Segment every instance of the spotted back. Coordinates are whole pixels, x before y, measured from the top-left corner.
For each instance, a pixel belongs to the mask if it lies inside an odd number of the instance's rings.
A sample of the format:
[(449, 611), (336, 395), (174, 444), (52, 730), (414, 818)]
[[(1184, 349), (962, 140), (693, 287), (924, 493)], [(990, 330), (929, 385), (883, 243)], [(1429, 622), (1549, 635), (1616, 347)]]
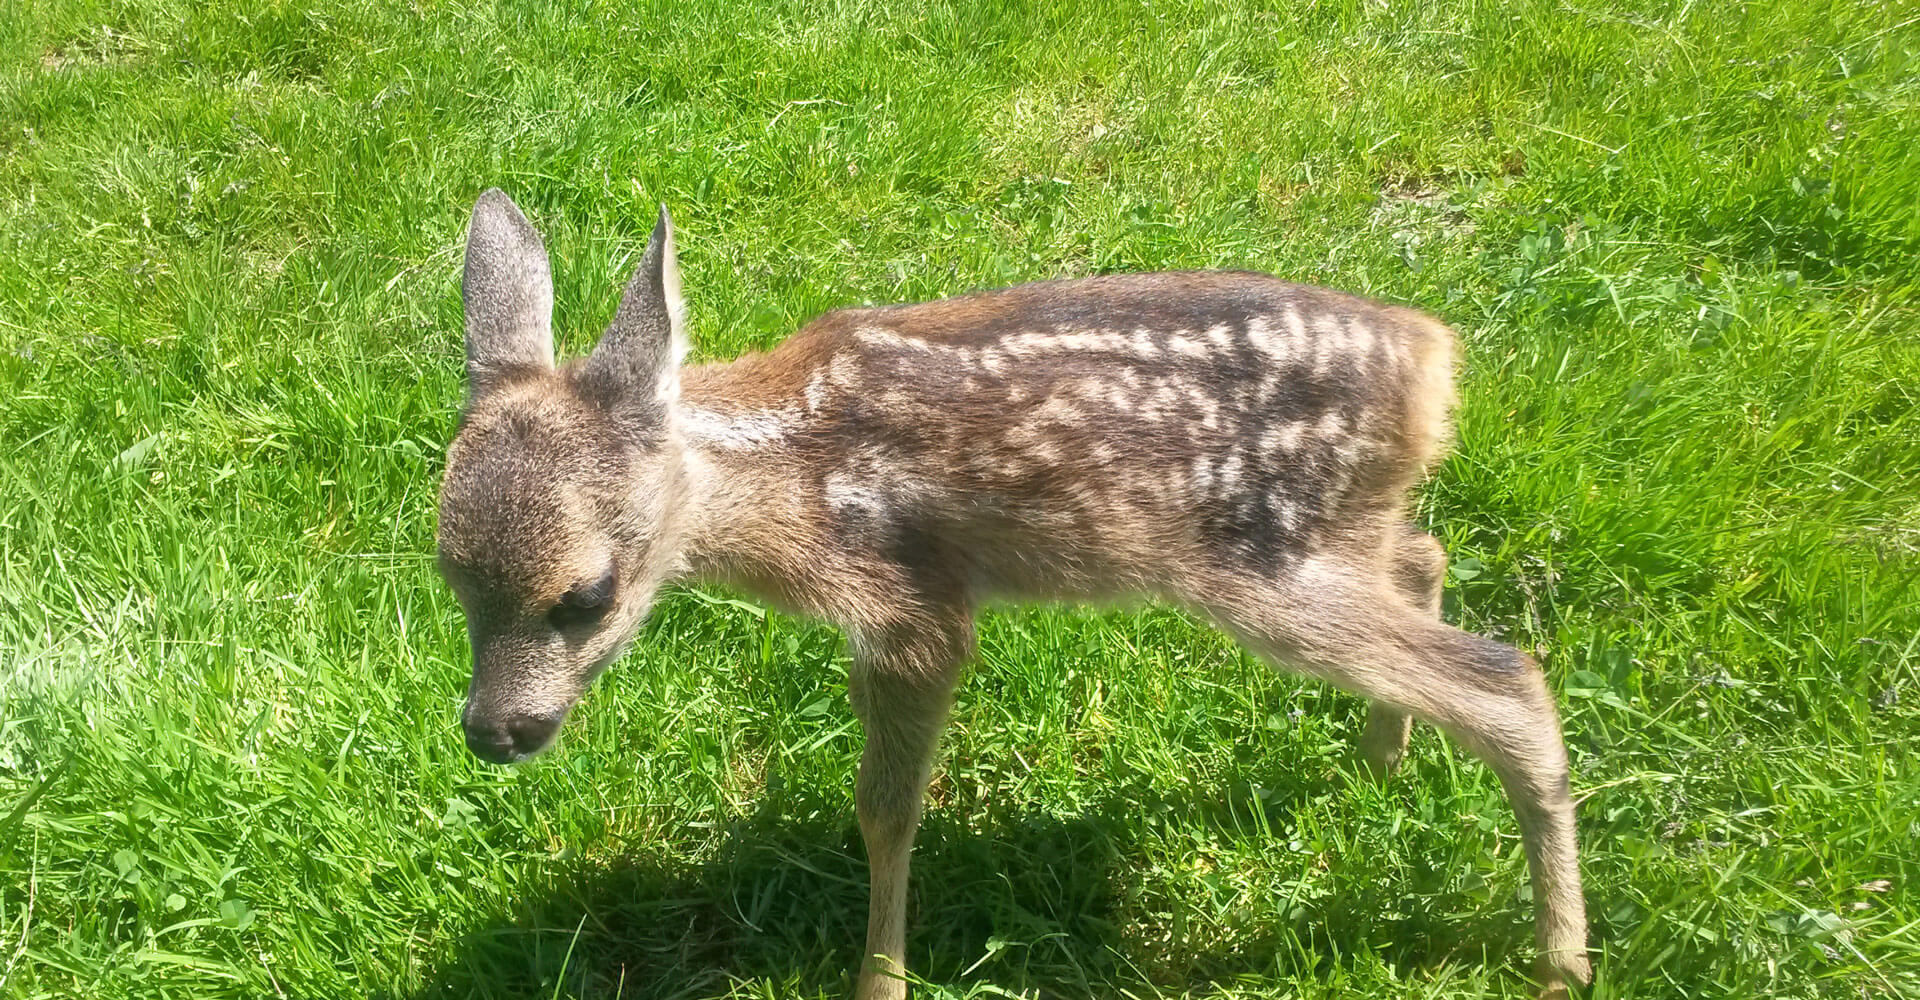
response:
[(1447, 328), (1416, 312), (1256, 274), (1206, 272), (1124, 275), (1034, 284), (918, 305), (838, 311), (823, 317), (770, 353), (691, 372), (679, 410), (689, 446), (713, 454), (726, 479), (760, 474), (780, 478), (808, 515), (782, 528), (903, 583), (977, 596), (1092, 596), (1175, 589), (1190, 567), (1227, 565), (1266, 575), (1400, 511), (1406, 492), (1442, 447), (1451, 395), (1453, 341)]

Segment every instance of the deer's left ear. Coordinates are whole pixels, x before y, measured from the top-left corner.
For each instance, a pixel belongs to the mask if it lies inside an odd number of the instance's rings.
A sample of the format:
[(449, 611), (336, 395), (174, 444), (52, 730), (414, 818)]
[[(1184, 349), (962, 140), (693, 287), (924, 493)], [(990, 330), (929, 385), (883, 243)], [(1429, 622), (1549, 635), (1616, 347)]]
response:
[(667, 412), (678, 395), (678, 369), (686, 353), (685, 317), (671, 219), (662, 205), (656, 227), (612, 321), (582, 370), (583, 385), (595, 398), (645, 430), (664, 424)]

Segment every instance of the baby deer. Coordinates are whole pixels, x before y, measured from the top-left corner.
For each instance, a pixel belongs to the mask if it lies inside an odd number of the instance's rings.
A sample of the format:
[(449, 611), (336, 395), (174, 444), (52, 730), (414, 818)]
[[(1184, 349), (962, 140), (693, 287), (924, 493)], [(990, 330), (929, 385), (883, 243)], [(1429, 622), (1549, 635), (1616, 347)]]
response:
[(1252, 273), (1155, 273), (1038, 283), (923, 304), (831, 311), (768, 352), (686, 369), (683, 307), (671, 225), (664, 210), (609, 329), (589, 357), (556, 368), (551, 336), (552, 282), (542, 239), (506, 194), (490, 189), (474, 206), (463, 269), (469, 406), (448, 455), (439, 511), (439, 566), (464, 607), (475, 664), (462, 720), (470, 749), (491, 762), (517, 761), (544, 748), (587, 686), (633, 635), (663, 583), (712, 579), (845, 628), (851, 642), (850, 699), (867, 737), (857, 781), (857, 815), (871, 863), (870, 914), (858, 1000), (901, 999), (909, 854), (955, 679), (974, 649), (974, 615), (987, 602), (1152, 596), (1194, 610), (1264, 657), (1371, 699), (1360, 758), (1379, 777), (1399, 764), (1415, 717), (1437, 725), (1495, 769), (1519, 817), (1537, 907), (1538, 975), (1548, 996), (1590, 978), (1568, 765), (1552, 695), (1530, 657), (1441, 622), (1442, 547), (1406, 520), (1407, 493), (1444, 451), (1452, 393), (1454, 341), (1447, 327), (1417, 312)]

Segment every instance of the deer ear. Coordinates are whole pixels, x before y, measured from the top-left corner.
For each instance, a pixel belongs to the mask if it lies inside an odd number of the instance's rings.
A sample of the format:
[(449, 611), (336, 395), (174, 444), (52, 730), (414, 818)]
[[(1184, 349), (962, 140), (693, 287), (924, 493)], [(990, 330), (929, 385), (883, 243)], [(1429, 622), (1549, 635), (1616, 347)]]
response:
[(642, 429), (662, 425), (678, 394), (678, 370), (686, 351), (684, 308), (670, 216), (662, 205), (656, 227), (612, 321), (581, 373), (583, 384), (597, 400), (621, 411)]
[(491, 387), (523, 373), (550, 371), (554, 365), (551, 321), (553, 294), (549, 261), (541, 237), (509, 197), (497, 188), (487, 190), (477, 199), (470, 222), (463, 277), (463, 293), (466, 321), (467, 369), (471, 396), (477, 397)]

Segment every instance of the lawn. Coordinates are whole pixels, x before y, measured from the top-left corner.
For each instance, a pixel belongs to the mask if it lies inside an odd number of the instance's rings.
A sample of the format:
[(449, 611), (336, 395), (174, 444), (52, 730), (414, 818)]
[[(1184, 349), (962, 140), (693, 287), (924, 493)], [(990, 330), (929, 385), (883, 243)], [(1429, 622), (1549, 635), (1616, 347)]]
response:
[[(1562, 705), (1575, 769), (1599, 997), (1920, 996), (1920, 12), (1908, 3), (1840, 0), (1202, 4), (645, 3), (0, 0), (0, 995), (16, 997), (842, 997), (865, 923), (865, 867), (850, 790), (862, 738), (846, 704), (841, 637), (714, 589), (673, 593), (542, 759), (508, 770), (471, 759), (455, 722), (468, 670), (463, 621), (433, 569), (435, 487), (463, 393), (458, 263), (473, 196), (499, 184), (544, 228), (555, 262), (562, 352), (591, 346), (662, 201), (676, 214), (697, 356), (718, 359), (768, 345), (835, 304), (907, 301), (1037, 278), (1168, 267), (1247, 267), (1420, 306), (1457, 327), (1465, 345), (1458, 450), (1420, 494), (1419, 516), (1451, 551), (1447, 617), (1540, 656)], [(916, 865), (910, 956), (926, 997), (1522, 997), (1532, 910), (1513, 817), (1491, 773), (1426, 729), (1390, 784), (1355, 783), (1359, 700), (1269, 669), (1179, 612), (1036, 607), (991, 614), (944, 747)]]

